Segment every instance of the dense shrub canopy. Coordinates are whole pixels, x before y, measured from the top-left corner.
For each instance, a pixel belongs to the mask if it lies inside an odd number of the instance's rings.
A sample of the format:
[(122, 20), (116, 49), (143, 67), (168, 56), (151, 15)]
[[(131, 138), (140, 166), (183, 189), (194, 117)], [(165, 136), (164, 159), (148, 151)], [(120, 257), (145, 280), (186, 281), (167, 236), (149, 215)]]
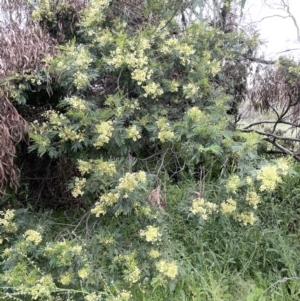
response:
[[(1, 249), (3, 258), (0, 293), (12, 299), (45, 300), (81, 300), (131, 300), (130, 291), (149, 286), (156, 287), (169, 285), (171, 291), (186, 272), (180, 262), (185, 248), (192, 248), (182, 225), (182, 241), (167, 227), (178, 217), (178, 226), (190, 222), (194, 232), (203, 226), (212, 218), (233, 222), (243, 226), (254, 225), (258, 218), (256, 211), (264, 198), (271, 194), (292, 174), (290, 161), (283, 158), (266, 158), (259, 153), (266, 147), (258, 132), (241, 131), (237, 128), (238, 106), (243, 100), (247, 91), (246, 84), (249, 62), (247, 58), (255, 53), (259, 43), (257, 36), (251, 38), (237, 28), (234, 14), (230, 12), (231, 1), (224, 1), (219, 19), (210, 24), (186, 19), (185, 14), (191, 13), (193, 1), (110, 1), (106, 0), (53, 2), (42, 0), (24, 2), (28, 13), (29, 35), (35, 33), (29, 28), (38, 28), (46, 33), (43, 37), (34, 35), (45, 47), (43, 60), (39, 52), (29, 61), (17, 60), (13, 71), (5, 70), (1, 87), (4, 96), (0, 104), (11, 109), (9, 117), (0, 119), (0, 133), (7, 133), (4, 150), (0, 152), (0, 190), (8, 184), (7, 177), (12, 174), (11, 186), (17, 183), (16, 169), (12, 160), (16, 146), (26, 131), (29, 122), (30, 154), (22, 153), (28, 162), (23, 162), (21, 177), (21, 190), (16, 198), (8, 194), (18, 205), (27, 202), (32, 206), (54, 209), (58, 223), (53, 222), (46, 213), (35, 224), (35, 213), (11, 209), (0, 211)], [(180, 201), (173, 185), (185, 185)], [(20, 29), (20, 38), (26, 37), (21, 53), (26, 53), (27, 32)], [(78, 211), (62, 214), (60, 204)], [(42, 181), (33, 186), (31, 179)], [(45, 186), (49, 194), (41, 193)], [(16, 103), (17, 112), (10, 101)], [(13, 120), (18, 126), (15, 130)]]

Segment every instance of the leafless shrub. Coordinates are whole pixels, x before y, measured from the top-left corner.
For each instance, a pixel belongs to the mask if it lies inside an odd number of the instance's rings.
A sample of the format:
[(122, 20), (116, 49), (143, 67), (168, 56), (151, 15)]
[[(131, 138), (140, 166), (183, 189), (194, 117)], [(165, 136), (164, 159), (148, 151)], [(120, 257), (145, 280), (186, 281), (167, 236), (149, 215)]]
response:
[(267, 66), (262, 70), (260, 64), (257, 68), (254, 76), (251, 90), (249, 94), (250, 103), (254, 111), (258, 111), (267, 114), (264, 120), (256, 120), (242, 128), (241, 131), (246, 132), (254, 132), (262, 136), (264, 140), (268, 142), (273, 146), (269, 153), (273, 154), (288, 155), (300, 162), (300, 121), (299, 117), (300, 109), (300, 77), (298, 73), (298, 66), (292, 60), (281, 58), (279, 61), (280, 66)]
[(277, 115), (277, 118), (286, 118), (292, 123), (296, 122), (295, 118), (299, 117), (300, 107), (300, 77), (291, 78), (287, 67), (283, 66), (276, 68), (272, 66), (265, 69), (263, 73), (258, 68), (254, 77), (253, 78), (253, 83), (250, 95), (251, 104), (256, 111), (260, 111), (264, 113), (267, 113), (271, 111)]

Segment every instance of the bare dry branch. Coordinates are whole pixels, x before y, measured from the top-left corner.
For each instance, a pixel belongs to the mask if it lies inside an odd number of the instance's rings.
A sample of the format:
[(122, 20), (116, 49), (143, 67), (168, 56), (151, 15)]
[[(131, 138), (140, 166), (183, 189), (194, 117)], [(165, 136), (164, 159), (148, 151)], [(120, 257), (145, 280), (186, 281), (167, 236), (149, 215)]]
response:
[(254, 122), (244, 127), (243, 130), (249, 129), (249, 128), (257, 125), (272, 124), (276, 123), (285, 124), (293, 126), (295, 126), (294, 124), (286, 121), (282, 121), (278, 122), (279, 121), (264, 120), (260, 120), (262, 121)]
[(284, 153), (293, 157), (296, 161), (300, 162), (300, 156), (297, 154), (296, 154), (290, 150), (284, 147), (278, 143), (274, 140), (269, 138), (266, 138), (264, 139), (273, 145), (278, 149)]

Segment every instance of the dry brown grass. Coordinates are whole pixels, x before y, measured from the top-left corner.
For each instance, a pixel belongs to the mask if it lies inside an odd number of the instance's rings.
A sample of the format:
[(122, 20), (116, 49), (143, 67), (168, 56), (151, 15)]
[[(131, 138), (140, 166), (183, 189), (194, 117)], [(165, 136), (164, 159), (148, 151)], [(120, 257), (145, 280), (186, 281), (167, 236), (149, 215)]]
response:
[(28, 131), (28, 125), (26, 121), (22, 118), (9, 100), (5, 94), (0, 97), (0, 196), (4, 194), (5, 189), (6, 185), (11, 185), (9, 186), (15, 189), (18, 187), (18, 169), (14, 163), (14, 158), (16, 154), (16, 146), (25, 136)]
[(0, 28), (0, 62), (1, 66), (0, 73), (0, 78), (2, 77), (9, 76), (13, 71), (21, 74), (39, 69), (46, 55), (53, 55), (55, 52), (56, 41), (48, 34), (42, 31), (41, 27), (34, 25), (28, 26), (21, 30), (17, 25), (13, 24), (5, 28)]

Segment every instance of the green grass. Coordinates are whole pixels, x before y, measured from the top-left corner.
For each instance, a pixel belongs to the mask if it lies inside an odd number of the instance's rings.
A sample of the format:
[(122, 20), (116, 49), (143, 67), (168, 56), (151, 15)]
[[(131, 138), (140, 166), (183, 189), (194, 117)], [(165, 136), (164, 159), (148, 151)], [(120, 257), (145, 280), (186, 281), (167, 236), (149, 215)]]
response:
[(214, 217), (204, 224), (199, 224), (196, 220), (183, 218), (180, 205), (187, 192), (183, 187), (170, 186), (168, 191), (169, 195), (167, 213), (168, 226), (171, 239), (169, 248), (173, 250), (182, 269), (183, 276), (176, 285), (167, 288), (149, 286), (135, 291), (134, 300), (154, 301), (163, 300), (219, 301), (224, 300), (248, 301), (283, 300), (300, 300), (300, 264), (299, 225), (294, 225), (290, 223), (300, 220), (296, 199), (287, 205), (287, 201), (279, 196), (285, 191), (279, 191), (277, 197), (271, 196), (266, 198), (258, 209), (259, 221), (256, 225), (249, 227), (244, 227), (232, 220), (224, 217)]

